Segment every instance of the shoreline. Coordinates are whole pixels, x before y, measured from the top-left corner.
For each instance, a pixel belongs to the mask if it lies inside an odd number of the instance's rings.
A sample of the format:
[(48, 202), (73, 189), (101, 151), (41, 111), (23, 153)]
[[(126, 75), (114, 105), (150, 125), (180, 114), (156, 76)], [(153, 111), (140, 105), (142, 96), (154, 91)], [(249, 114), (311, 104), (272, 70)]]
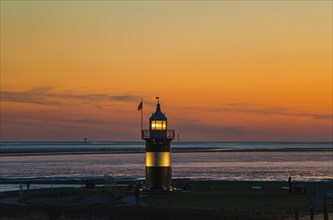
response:
[[(44, 150), (38, 149), (23, 150), (17, 149), (13, 150), (9, 149), (0, 149), (0, 157), (21, 156), (42, 156), (65, 155), (73, 155), (96, 154), (138, 154), (145, 153), (145, 148), (141, 148), (129, 149), (126, 150), (118, 148), (110, 149), (103, 149), (99, 148), (95, 149), (91, 148), (85, 149), (76, 149), (78, 150), (73, 149), (67, 150), (55, 149), (51, 149), (53, 148)], [(333, 148), (292, 148), (270, 149), (263, 148), (251, 149), (230, 149), (198, 147), (186, 148), (180, 148), (174, 147), (172, 153), (210, 153), (214, 152), (214, 153), (218, 152), (225, 153), (242, 153), (240, 152), (248, 153), (253, 152), (257, 153), (270, 152), (274, 153), (275, 152), (333, 152)]]
[[(12, 185), (23, 184), (35, 184), (44, 185), (42, 184), (48, 185), (52, 184), (57, 185), (65, 184), (72, 185), (82, 184), (88, 179), (92, 181), (96, 184), (104, 184), (104, 177), (79, 177), (67, 178), (63, 177), (58, 179), (54, 178), (24, 178), (8, 179), (10, 178), (4, 179), (0, 179), (0, 184), (7, 185), (14, 184)], [(274, 183), (287, 183), (288, 179), (282, 180), (250, 180), (246, 179), (242, 180), (237, 180), (215, 179), (210, 179), (188, 178), (173, 178), (172, 181), (173, 184), (188, 183), (203, 184), (207, 184), (240, 183), (261, 183), (265, 184)], [(144, 178), (118, 178), (114, 178), (114, 182), (118, 184), (133, 183), (137, 181), (144, 181)], [(332, 182), (333, 184), (333, 179), (325, 179), (319, 180), (319, 179), (308, 181), (293, 179), (293, 182), (298, 183), (328, 183)]]

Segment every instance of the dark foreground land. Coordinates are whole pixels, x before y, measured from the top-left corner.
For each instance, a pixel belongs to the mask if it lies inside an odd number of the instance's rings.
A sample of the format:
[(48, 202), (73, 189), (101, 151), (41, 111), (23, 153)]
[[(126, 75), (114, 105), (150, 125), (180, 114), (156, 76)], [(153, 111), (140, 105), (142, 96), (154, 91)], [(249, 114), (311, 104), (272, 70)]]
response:
[(1, 220), (27, 219), (42, 220), (47, 219), (52, 220), (83, 219), (100, 220), (127, 219), (133, 220), (140, 219), (154, 220), (157, 219), (166, 220), (173, 219), (177, 220), (192, 219), (196, 220), (215, 219), (227, 219), (231, 220), (238, 219), (249, 219), (247, 220), (266, 219), (268, 220), (273, 219), (286, 219), (291, 214), (285, 213), (280, 213), (265, 211), (246, 211), (234, 210), (212, 209), (176, 208), (164, 208), (142, 207), (131, 207), (127, 206), (117, 207), (97, 206), (93, 207), (62, 207), (38, 206), (36, 205), (31, 207), (25, 206), (2, 206)]
[[(109, 193), (103, 189), (64, 189), (32, 190), (20, 197), (25, 204), (1, 204), (0, 220), (34, 219), (39, 220), (49, 219), (51, 220), (84, 219), (96, 220), (128, 219), (138, 220), (143, 219), (177, 219), (192, 219), (197, 220), (210, 219), (239, 220), (262, 220), (295, 219), (296, 209), (302, 220), (302, 215), (308, 215), (311, 205), (310, 183), (294, 183), (301, 191), (290, 194), (287, 188), (287, 182), (235, 182), (213, 181), (174, 181), (174, 185), (178, 188), (186, 186), (186, 191), (179, 191), (168, 193), (141, 193), (141, 206), (135, 206), (133, 194), (129, 193), (127, 188), (118, 188)], [(318, 185), (316, 212), (322, 212), (322, 205), (324, 201), (324, 190), (332, 186), (332, 182), (322, 182)], [(0, 198), (19, 198), (18, 192), (0, 193)], [(333, 211), (332, 200), (325, 199), (330, 212)]]

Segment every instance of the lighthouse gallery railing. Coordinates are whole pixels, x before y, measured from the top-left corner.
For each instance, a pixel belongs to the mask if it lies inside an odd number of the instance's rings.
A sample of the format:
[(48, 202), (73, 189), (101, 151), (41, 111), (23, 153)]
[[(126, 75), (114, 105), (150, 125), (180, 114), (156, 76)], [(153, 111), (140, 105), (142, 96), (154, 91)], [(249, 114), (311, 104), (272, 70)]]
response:
[(165, 130), (155, 130), (143, 129), (142, 132), (142, 139), (160, 138), (165, 139), (174, 139), (175, 135), (175, 130), (171, 129)]

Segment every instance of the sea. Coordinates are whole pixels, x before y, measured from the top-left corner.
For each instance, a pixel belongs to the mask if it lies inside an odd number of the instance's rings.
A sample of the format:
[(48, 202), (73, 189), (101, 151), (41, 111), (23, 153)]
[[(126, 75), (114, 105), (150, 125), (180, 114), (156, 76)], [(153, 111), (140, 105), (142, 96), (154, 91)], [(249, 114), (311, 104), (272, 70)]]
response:
[[(177, 179), (205, 180), (242, 181), (285, 181), (290, 177), (296, 181), (333, 181), (333, 142), (327, 142), (197, 142), (172, 142), (172, 178)], [(102, 142), (1, 142), (0, 153), (0, 191), (18, 190), (19, 186), (18, 182), (54, 180), (83, 180), (91, 178), (102, 178), (107, 175), (119, 180), (123, 179), (144, 180), (145, 176), (145, 142), (113, 142), (105, 141)], [(50, 184), (35, 184), (32, 188), (55, 187)]]

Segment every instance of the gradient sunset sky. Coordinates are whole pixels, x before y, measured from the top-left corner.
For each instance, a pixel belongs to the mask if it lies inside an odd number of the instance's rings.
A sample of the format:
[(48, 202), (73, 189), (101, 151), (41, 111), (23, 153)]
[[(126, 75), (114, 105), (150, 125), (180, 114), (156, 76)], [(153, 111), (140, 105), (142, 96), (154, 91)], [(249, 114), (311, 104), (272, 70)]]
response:
[(169, 120), (169, 128), (174, 128), (182, 141), (332, 141), (332, 1), (69, 1), (1, 1), (1, 141), (82, 141), (84, 136), (93, 141), (105, 140), (116, 141), (140, 141), (140, 112), (136, 111), (142, 96), (144, 100), (145, 127), (148, 127), (148, 118), (155, 109), (155, 96), (161, 96), (161, 106)]

